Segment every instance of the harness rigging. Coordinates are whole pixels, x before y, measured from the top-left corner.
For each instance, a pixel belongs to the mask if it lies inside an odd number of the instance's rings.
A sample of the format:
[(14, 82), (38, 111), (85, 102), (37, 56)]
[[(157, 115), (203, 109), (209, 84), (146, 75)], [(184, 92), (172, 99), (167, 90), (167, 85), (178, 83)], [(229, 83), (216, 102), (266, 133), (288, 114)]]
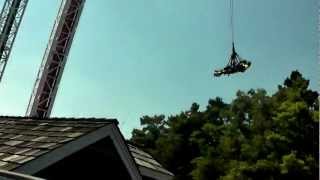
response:
[(233, 0), (230, 0), (230, 24), (231, 30), (232, 48), (232, 52), (228, 63), (225, 68), (216, 70), (214, 72), (214, 76), (218, 77), (222, 75), (228, 75), (240, 72), (244, 72), (251, 66), (251, 62), (241, 58), (238, 54), (235, 49), (234, 36), (234, 32), (233, 13)]

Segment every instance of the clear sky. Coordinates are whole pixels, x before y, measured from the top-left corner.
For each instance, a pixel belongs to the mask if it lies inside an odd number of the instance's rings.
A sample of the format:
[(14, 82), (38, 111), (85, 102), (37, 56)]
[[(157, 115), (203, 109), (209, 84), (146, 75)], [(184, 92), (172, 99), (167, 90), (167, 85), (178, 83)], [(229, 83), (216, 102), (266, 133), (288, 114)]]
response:
[[(87, 0), (65, 69), (51, 116), (66, 117), (111, 117), (119, 119), (121, 131), (129, 138), (132, 128), (139, 127), (139, 118), (144, 115), (164, 114), (166, 115), (175, 114), (188, 109), (193, 102), (198, 102), (204, 109), (209, 98), (219, 96), (229, 103), (238, 89), (263, 88), (272, 94), (292, 70), (298, 69), (306, 77), (311, 80), (311, 89), (318, 89), (319, 65), (317, 58), (317, 10), (318, 4), (316, 0), (235, 0), (235, 30), (236, 48), (239, 54), (253, 63), (247, 73), (214, 79), (212, 69), (224, 67), (230, 54), (231, 43), (228, 0)], [(0, 114), (24, 116), (36, 77), (61, 0), (30, 0), (10, 57), (4, 78), (0, 85)], [(0, 0), (0, 5), (3, 5), (4, 0)]]

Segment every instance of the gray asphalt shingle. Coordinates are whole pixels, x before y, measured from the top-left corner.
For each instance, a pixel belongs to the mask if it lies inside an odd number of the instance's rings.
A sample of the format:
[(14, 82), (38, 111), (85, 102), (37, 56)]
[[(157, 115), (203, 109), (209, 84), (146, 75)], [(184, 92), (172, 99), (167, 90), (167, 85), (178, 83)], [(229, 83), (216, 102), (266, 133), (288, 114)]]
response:
[(164, 168), (163, 168), (161, 164), (156, 161), (152, 156), (138, 148), (132, 145), (128, 144), (129, 149), (131, 153), (134, 158), (135, 162), (140, 166), (142, 166), (153, 170), (167, 174), (171, 176), (173, 176), (173, 174)]
[(117, 123), (117, 121), (112, 119), (75, 119), (57, 118), (45, 120), (40, 120), (32, 118), (20, 117), (0, 117), (0, 169), (9, 170), (13, 170), (32, 160), (61, 146), (93, 131), (110, 124), (111, 123)]
[[(70, 118), (60, 118), (40, 119), (25, 117), (8, 117), (0, 116), (0, 169), (7, 170), (14, 170), (30, 162), (35, 160), (39, 157), (73, 141), (94, 131), (109, 125), (112, 123), (118, 124), (117, 120), (113, 119), (77, 118), (78, 119)], [(172, 176), (174, 175), (162, 167), (152, 156), (136, 147), (128, 144), (129, 150), (137, 165)]]

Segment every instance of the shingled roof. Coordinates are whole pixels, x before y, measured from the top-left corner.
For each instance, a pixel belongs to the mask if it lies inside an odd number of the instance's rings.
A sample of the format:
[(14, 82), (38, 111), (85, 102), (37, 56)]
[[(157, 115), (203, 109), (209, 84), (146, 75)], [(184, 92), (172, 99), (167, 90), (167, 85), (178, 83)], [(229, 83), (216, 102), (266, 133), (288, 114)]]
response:
[(111, 123), (119, 123), (114, 119), (73, 119), (56, 118), (48, 120), (41, 120), (19, 117), (0, 117), (0, 169), (9, 170), (13, 170), (44, 154), (45, 154), (61, 146), (82, 136), (98, 129)]
[(111, 137), (115, 140), (114, 144), (119, 151), (121, 151), (122, 159), (127, 166), (130, 176), (134, 179), (141, 179), (141, 175), (157, 179), (171, 179), (174, 175), (165, 169), (148, 154), (138, 148), (131, 145), (127, 145), (117, 126), (119, 122), (115, 119), (93, 118), (59, 118), (41, 119), (25, 117), (16, 117), (0, 116), (0, 169), (30, 174), (34, 174), (56, 162), (60, 162), (64, 158), (106, 137)]
[(166, 179), (169, 177), (173, 177), (174, 175), (170, 172), (164, 168), (163, 168), (161, 164), (154, 159), (151, 155), (132, 145), (128, 144), (129, 149), (131, 153), (134, 158), (135, 162), (139, 165), (139, 168), (140, 172), (146, 175), (148, 175), (152, 177), (154, 176), (158, 177), (163, 176), (167, 176), (159, 179)]

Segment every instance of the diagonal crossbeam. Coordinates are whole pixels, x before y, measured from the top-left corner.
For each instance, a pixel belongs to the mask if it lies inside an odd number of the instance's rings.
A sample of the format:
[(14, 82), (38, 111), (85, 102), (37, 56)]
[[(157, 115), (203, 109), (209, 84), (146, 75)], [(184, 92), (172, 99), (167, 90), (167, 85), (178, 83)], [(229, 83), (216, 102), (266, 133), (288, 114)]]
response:
[(15, 39), (26, 8), (28, 1), (29, 0), (6, 0), (0, 15), (0, 81), (1, 81), (11, 52), (13, 44)]
[(73, 38), (78, 24), (85, 1), (86, 0), (63, 0), (61, 4), (57, 18), (53, 29), (50, 38), (47, 48), (44, 55), (40, 69), (38, 73), (37, 77), (31, 97), (29, 103), (26, 115), (29, 116), (42, 118), (49, 117), (52, 109), (55, 98), (67, 59), (67, 57), (71, 47)]

